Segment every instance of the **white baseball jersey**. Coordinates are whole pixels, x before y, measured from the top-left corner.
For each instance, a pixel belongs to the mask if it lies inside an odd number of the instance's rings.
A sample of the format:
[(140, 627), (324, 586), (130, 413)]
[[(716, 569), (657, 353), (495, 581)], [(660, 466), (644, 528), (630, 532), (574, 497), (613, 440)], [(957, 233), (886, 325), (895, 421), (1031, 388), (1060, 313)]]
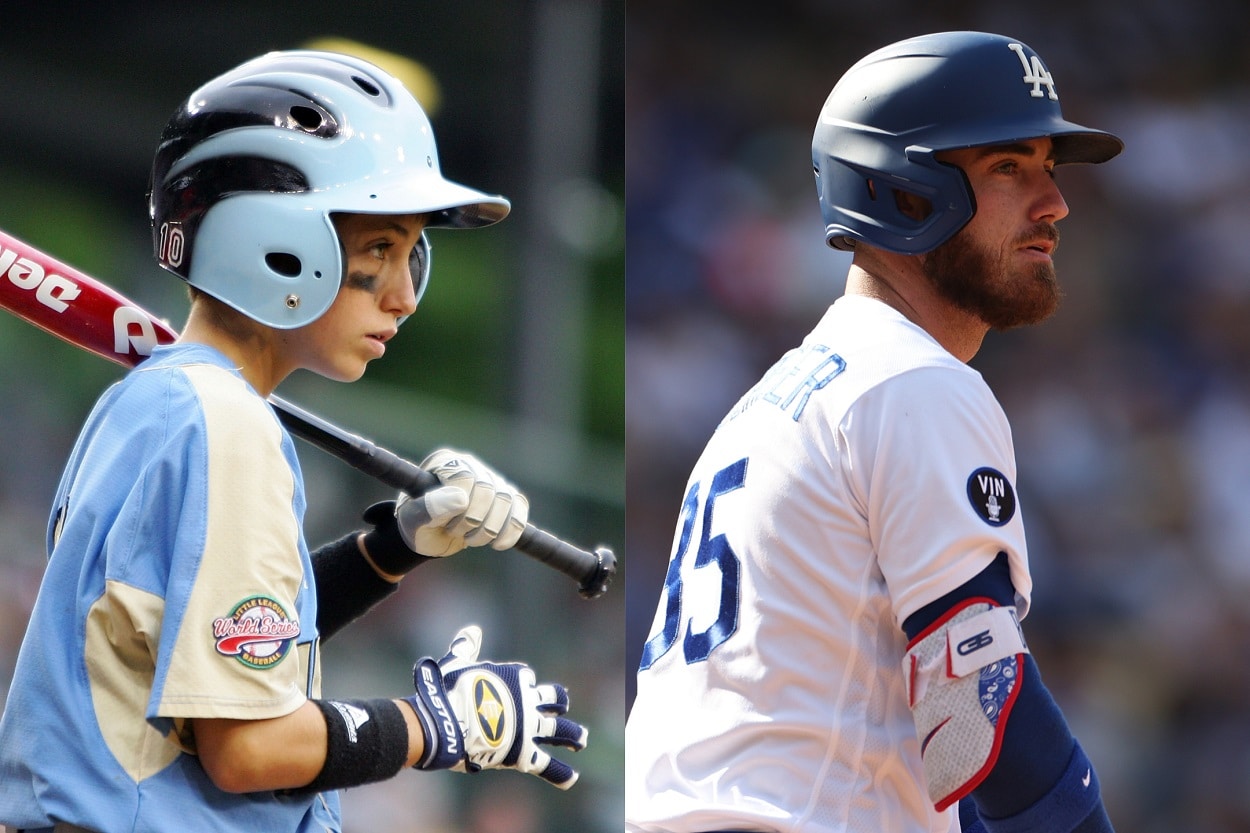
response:
[(958, 832), (955, 808), (939, 814), (927, 798), (919, 747), (902, 676), (906, 617), (976, 576), (1002, 551), (1008, 554), (1020, 615), (1026, 614), (1031, 587), (1021, 514), (1014, 495), (1015, 459), (1008, 421), (982, 377), (891, 307), (865, 297), (841, 297), (799, 347), (787, 353), (729, 413), (711, 438), (689, 479), (663, 591), (638, 674), (637, 695), (626, 726), (626, 829), (630, 831), (779, 831), (811, 833)]

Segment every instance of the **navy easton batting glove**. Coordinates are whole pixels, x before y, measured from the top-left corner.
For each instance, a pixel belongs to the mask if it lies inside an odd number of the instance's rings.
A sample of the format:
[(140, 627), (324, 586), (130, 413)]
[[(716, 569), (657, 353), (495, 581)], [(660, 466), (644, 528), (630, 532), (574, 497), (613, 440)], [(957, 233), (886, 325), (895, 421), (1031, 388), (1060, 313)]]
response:
[(482, 634), (480, 627), (472, 624), (460, 630), (443, 659), (422, 658), (414, 668), (415, 697), (408, 698), (423, 724), (426, 753), (416, 768), (476, 772), (483, 769), (513, 769), (540, 777), (562, 790), (572, 787), (579, 775), (566, 763), (552, 758), (540, 745), (555, 745), (579, 751), (585, 747), (588, 735), (586, 728), (564, 716), (570, 703), (567, 692), (561, 684), (537, 684), (533, 670), (526, 664), (478, 661)]

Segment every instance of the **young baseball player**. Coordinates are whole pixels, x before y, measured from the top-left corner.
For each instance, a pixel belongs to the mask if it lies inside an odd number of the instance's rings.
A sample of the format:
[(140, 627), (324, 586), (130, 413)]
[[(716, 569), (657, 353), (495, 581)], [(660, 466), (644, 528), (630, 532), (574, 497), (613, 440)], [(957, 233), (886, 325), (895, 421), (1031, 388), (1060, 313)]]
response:
[(803, 341), (780, 359), (722, 420), (689, 477), (664, 587), (638, 672), (637, 693), (627, 724), (626, 828), (631, 831), (785, 831), (789, 833), (954, 833), (962, 828), (1001, 833), (1111, 831), (1094, 769), (1047, 689), (1019, 626), (1030, 605), (1031, 583), (1010, 427), (981, 375), (967, 367), (987, 332), (1041, 322), (1060, 299), (1052, 262), (1067, 207), (1054, 177), (1058, 165), (1107, 162), (1123, 148), (1119, 138), (1063, 119), (1058, 82), (1036, 52), (1016, 39), (975, 32), (950, 32), (915, 38), (877, 50), (851, 67), (828, 95), (813, 136), (813, 162), (828, 244), (854, 253), (845, 291)]
[(402, 770), (515, 768), (567, 789), (578, 774), (544, 750), (552, 744), (580, 750), (588, 733), (564, 715), (570, 702), (562, 685), (539, 684), (528, 665), (481, 660), (481, 631), (469, 625), (456, 634), (445, 657), (418, 660), (409, 696), (348, 701), (325, 700), (320, 693), (319, 644), (385, 597), (415, 565), (474, 545), (509, 549), (526, 526), (526, 498), (487, 465), (467, 454), (441, 449), (423, 463), (443, 484), (418, 499), (403, 498), (367, 509), (368, 527), (309, 553), (303, 534), (304, 488), (295, 447), (264, 398), (300, 367), (336, 380), (355, 381), (418, 306), (431, 269), (425, 229), (481, 227), (503, 219), (509, 202), (443, 179), (428, 118), (400, 82), (369, 63), (329, 52), (291, 51), (259, 56), (197, 89), (171, 119), (160, 140), (150, 186), (156, 258), (191, 286), (190, 315), (178, 343), (161, 349), (105, 393), (88, 419), (61, 480), (48, 530), (50, 560), (20, 654), (0, 728), (0, 822), (19, 830), (327, 831), (341, 829), (336, 790), (392, 777)]

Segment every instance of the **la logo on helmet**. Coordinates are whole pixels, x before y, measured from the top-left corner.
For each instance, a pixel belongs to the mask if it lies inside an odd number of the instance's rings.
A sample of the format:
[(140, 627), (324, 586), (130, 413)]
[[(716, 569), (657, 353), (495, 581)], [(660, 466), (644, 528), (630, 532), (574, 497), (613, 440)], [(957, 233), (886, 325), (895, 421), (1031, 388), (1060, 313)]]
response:
[(1040, 98), (1043, 94), (1041, 88), (1044, 84), (1048, 88), (1050, 99), (1057, 101), (1059, 97), (1055, 91), (1053, 78), (1036, 54), (1030, 57), (1025, 54), (1025, 47), (1019, 43), (1009, 43), (1008, 47), (1017, 54), (1024, 69), (1023, 81), (1027, 84), (1032, 84), (1031, 97)]

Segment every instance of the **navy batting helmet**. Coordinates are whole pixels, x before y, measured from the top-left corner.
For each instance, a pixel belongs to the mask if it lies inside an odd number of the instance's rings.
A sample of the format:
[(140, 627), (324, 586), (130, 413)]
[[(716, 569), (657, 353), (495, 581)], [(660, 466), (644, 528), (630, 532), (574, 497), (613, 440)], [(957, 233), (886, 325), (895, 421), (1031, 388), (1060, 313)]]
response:
[[(854, 64), (837, 83), (824, 104), (813, 137), (813, 162), (827, 242), (837, 249), (852, 249), (857, 241), (902, 254), (920, 254), (933, 250), (958, 232), (976, 212), (973, 196), (962, 170), (934, 159), (938, 151), (1050, 137), (1053, 141), (1056, 164), (1104, 162), (1121, 152), (1124, 143), (1116, 136), (1066, 121), (1061, 114), (1057, 84), (1035, 51), (1017, 39), (977, 32), (947, 32), (911, 38), (877, 50)], [(933, 210), (920, 220), (902, 213), (893, 196), (897, 189), (927, 198)]]
[[(282, 329), (304, 326), (322, 315), (337, 295), (344, 266), (341, 247), (330, 216), (336, 212), (430, 215), (427, 227), (479, 227), (499, 221), (509, 212), (509, 202), (442, 178), (431, 124), (419, 104), (397, 79), (367, 61), (335, 53), (295, 50), (270, 53), (245, 63), (197, 89), (172, 116), (161, 138), (152, 169), (150, 208), (155, 254), (161, 266), (259, 322)], [(429, 277), (429, 247), (423, 233), (412, 264), (418, 300)]]

